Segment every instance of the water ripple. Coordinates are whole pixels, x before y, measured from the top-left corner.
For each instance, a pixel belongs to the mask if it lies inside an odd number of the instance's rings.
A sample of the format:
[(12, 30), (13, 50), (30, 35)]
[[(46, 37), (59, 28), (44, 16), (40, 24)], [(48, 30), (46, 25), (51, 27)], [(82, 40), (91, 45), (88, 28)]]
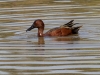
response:
[[(99, 75), (100, 73), (100, 37), (100, 25), (99, 16), (100, 18), (99, 12), (99, 8), (100, 6), (99, 1), (91, 0), (91, 2), (89, 1), (67, 0), (57, 0), (45, 2), (45, 0), (41, 0), (42, 2), (38, 1), (40, 2), (39, 4), (37, 0), (31, 0), (31, 4), (28, 0), (1, 0), (0, 2), (1, 6), (0, 11), (0, 58), (0, 74), (5, 75), (34, 75), (52, 75), (50, 74), (55, 75), (61, 74), (66, 75), (66, 74), (71, 75)], [(66, 23), (72, 19), (74, 19), (76, 23), (81, 23), (79, 24), (84, 26), (80, 29), (80, 30), (78, 35), (73, 35), (66, 37), (46, 37), (38, 38), (37, 35), (37, 31), (35, 28), (33, 31), (29, 32), (26, 33), (26, 29), (32, 24), (35, 19), (43, 19), (46, 25), (45, 32), (51, 28), (53, 28), (61, 25)], [(9, 5), (12, 3), (14, 5)], [(37, 2), (36, 4), (33, 3)]]

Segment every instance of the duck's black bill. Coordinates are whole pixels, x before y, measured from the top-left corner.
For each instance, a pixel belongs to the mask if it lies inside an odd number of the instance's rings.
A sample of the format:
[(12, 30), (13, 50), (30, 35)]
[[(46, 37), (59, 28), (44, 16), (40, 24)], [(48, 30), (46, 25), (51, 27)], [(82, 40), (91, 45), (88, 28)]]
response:
[(32, 24), (32, 26), (26, 30), (27, 31), (25, 32), (30, 31), (35, 28)]

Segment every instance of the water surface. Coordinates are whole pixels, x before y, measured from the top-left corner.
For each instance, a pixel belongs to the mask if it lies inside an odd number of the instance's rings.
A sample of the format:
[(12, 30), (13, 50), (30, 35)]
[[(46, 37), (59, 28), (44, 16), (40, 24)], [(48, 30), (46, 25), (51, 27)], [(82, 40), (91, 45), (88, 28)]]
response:
[[(98, 0), (81, 0), (83, 1), (77, 0), (40, 0), (42, 1), (34, 0), (0, 0), (0, 74), (5, 75), (56, 75), (100, 75), (100, 9), (100, 1)], [(35, 29), (31, 31), (26, 33), (26, 29), (31, 26), (35, 19), (42, 19), (44, 22), (46, 26), (45, 27), (45, 32), (51, 28), (57, 27), (61, 25), (66, 23), (71, 20), (74, 19), (76, 23), (81, 23), (78, 25), (83, 25), (83, 26), (80, 30), (78, 35), (72, 35), (65, 37), (37, 37), (37, 29)]]

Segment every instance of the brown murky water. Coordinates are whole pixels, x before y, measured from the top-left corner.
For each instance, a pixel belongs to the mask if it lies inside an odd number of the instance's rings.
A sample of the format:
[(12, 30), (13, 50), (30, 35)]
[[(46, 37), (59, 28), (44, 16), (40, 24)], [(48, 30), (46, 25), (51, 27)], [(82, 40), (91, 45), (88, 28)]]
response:
[[(100, 75), (100, 0), (0, 0), (0, 75)], [(61, 25), (66, 23), (71, 20), (74, 19), (76, 23), (80, 23), (80, 25), (83, 25), (78, 35), (73, 35), (66, 37), (50, 37), (38, 38), (37, 35), (37, 29), (35, 29), (30, 32), (25, 32), (26, 29), (32, 24), (35, 19), (43, 19), (46, 25), (45, 31), (50, 30), (48, 29), (53, 28)]]

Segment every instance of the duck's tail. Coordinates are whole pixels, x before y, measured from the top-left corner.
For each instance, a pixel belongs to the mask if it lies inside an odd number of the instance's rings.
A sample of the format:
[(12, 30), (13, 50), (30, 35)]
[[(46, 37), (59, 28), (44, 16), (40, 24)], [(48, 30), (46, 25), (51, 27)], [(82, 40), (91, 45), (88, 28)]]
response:
[(79, 29), (83, 26), (78, 26), (76, 27), (72, 27), (72, 33), (74, 34), (78, 34)]

